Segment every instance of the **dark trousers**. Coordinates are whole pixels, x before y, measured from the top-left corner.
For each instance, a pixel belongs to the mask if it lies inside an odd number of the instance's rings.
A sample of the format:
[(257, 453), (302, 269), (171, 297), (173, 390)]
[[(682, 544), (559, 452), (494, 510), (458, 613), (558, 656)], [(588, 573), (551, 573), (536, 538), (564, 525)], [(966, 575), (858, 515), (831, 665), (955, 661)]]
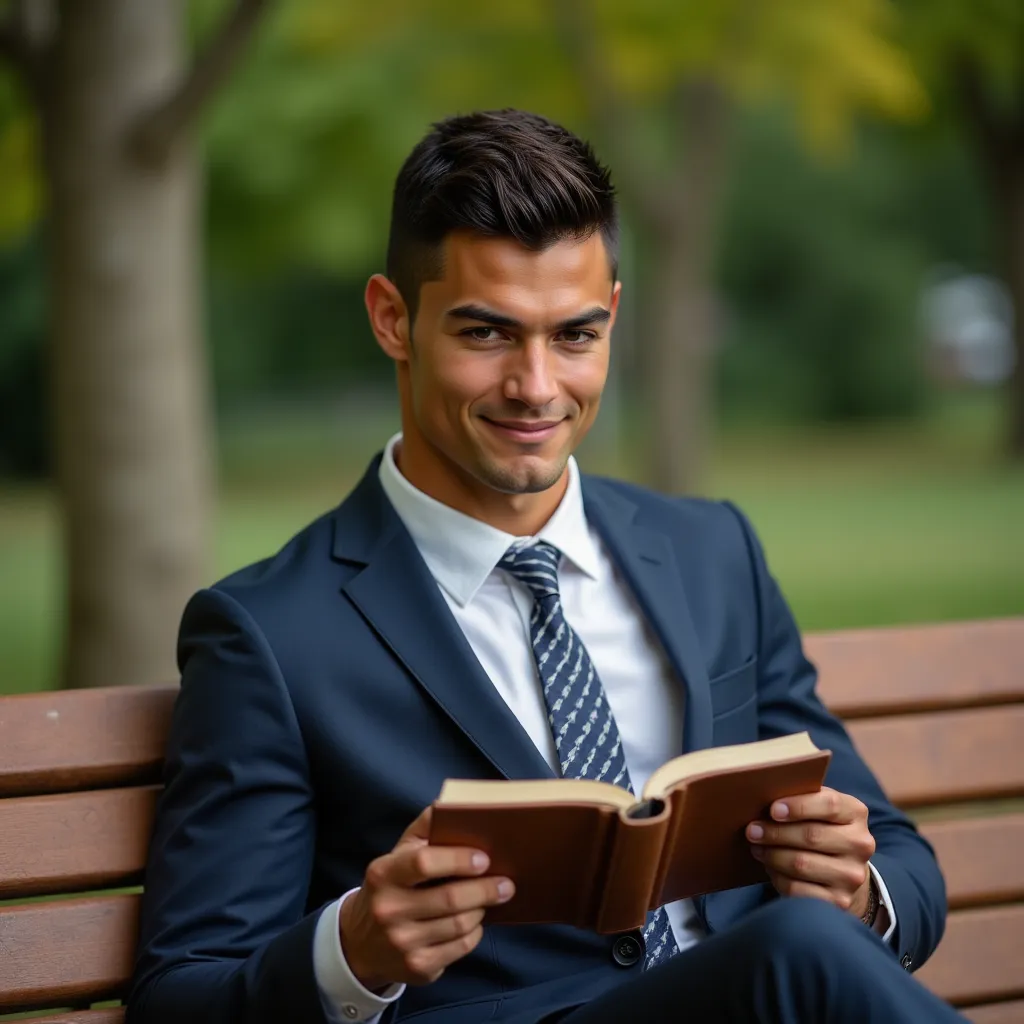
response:
[(775, 900), (726, 931), (713, 936), (587, 1004), (552, 1019), (562, 1024), (761, 1024), (940, 1024), (965, 1020), (907, 973), (881, 939), (857, 920), (822, 901), (796, 898)]

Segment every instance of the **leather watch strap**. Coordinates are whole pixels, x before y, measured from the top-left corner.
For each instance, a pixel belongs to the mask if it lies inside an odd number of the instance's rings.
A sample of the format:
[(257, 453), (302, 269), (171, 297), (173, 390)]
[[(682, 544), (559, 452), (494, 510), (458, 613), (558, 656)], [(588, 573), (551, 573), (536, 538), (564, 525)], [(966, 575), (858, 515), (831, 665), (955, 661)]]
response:
[(862, 922), (870, 928), (874, 925), (877, 915), (880, 903), (873, 875), (870, 878), (867, 908), (861, 918)]

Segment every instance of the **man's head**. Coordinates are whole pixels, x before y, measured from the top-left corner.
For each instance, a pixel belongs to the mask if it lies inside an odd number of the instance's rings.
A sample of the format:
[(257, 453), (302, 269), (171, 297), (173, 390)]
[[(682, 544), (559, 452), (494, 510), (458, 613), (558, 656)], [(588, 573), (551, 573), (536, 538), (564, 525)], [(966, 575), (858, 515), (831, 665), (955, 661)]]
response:
[(378, 342), (397, 363), (403, 422), (402, 470), (415, 484), (447, 503), (478, 513), (495, 497), (547, 492), (562, 480), (568, 457), (593, 423), (607, 372), (610, 333), (618, 304), (616, 204), (608, 173), (584, 141), (539, 116), (511, 110), (473, 114), (440, 122), (413, 150), (396, 180), (386, 277), (374, 276), (367, 286), (367, 307)]

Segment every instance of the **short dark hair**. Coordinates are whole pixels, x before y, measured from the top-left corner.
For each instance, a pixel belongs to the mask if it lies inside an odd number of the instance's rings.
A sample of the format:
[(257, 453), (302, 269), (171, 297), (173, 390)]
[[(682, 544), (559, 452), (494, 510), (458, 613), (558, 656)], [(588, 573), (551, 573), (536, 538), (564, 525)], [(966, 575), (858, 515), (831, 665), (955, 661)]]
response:
[(566, 239), (584, 240), (600, 230), (608, 254), (613, 281), (617, 276), (618, 231), (617, 204), (609, 170), (599, 162), (589, 143), (541, 116), (512, 108), (456, 116), (437, 122), (405, 160), (395, 183), (387, 256), (387, 275), (400, 291), (414, 320), (421, 284), (443, 275), (443, 242), (452, 231), (465, 230), (486, 236), (512, 238), (537, 252)]

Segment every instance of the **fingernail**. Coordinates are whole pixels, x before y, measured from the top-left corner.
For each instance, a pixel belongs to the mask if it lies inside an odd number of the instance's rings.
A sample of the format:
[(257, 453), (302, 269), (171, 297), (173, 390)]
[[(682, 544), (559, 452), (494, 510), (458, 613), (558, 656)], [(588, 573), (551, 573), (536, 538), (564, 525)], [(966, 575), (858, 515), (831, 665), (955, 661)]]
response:
[(750, 848), (751, 855), (758, 860), (762, 860), (765, 855), (765, 851), (763, 847), (755, 847)]
[(752, 840), (759, 840), (763, 838), (764, 834), (764, 829), (759, 824), (751, 824), (748, 828), (748, 837)]
[(483, 871), (489, 866), (489, 859), (485, 853), (477, 852), (472, 855), (472, 865), (476, 870)]
[(789, 807), (784, 803), (777, 803), (772, 808), (774, 818), (787, 818), (789, 814)]
[(499, 898), (500, 898), (502, 902), (507, 901), (514, 893), (514, 884), (509, 880), (502, 880), (497, 886)]

